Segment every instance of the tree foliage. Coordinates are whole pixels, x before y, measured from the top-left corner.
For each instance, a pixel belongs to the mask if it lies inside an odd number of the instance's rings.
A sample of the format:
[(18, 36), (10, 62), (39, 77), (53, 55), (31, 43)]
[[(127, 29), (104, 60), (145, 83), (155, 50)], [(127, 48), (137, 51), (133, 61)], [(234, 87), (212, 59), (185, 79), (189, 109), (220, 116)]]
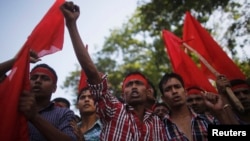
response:
[[(240, 59), (236, 47), (242, 48), (246, 45), (249, 45), (249, 26), (250, 18), (249, 9), (246, 5), (250, 6), (248, 1), (242, 1), (242, 4), (236, 1), (224, 0), (194, 0), (190, 1), (176, 0), (150, 0), (152, 1), (138, 0), (138, 6), (135, 12), (128, 21), (121, 26), (121, 28), (112, 29), (109, 36), (105, 38), (105, 43), (100, 51), (92, 57), (96, 63), (97, 68), (102, 72), (107, 73), (110, 82), (118, 97), (121, 89), (121, 83), (125, 74), (132, 70), (138, 70), (143, 72), (153, 83), (157, 88), (159, 80), (163, 73), (171, 71), (171, 65), (167, 56), (161, 36), (161, 32), (164, 28), (174, 32), (177, 36), (181, 37), (184, 17), (186, 11), (190, 11), (192, 15), (196, 17), (198, 21), (204, 25), (209, 21), (211, 15), (212, 15), (216, 12), (220, 12), (221, 16), (216, 18), (223, 19), (227, 19), (230, 21), (227, 25), (227, 30), (221, 33), (217, 25), (221, 26), (220, 19), (218, 22), (214, 21), (208, 29), (212, 35), (218, 35), (214, 37), (217, 37), (225, 49), (228, 50), (232, 57), (246, 75), (249, 76), (250, 62), (249, 58), (245, 56), (245, 59)], [(237, 42), (237, 37), (244, 37), (243, 42)], [(70, 79), (76, 80), (68, 76), (66, 82), (69, 84)], [(67, 88), (67, 84), (63, 86)]]

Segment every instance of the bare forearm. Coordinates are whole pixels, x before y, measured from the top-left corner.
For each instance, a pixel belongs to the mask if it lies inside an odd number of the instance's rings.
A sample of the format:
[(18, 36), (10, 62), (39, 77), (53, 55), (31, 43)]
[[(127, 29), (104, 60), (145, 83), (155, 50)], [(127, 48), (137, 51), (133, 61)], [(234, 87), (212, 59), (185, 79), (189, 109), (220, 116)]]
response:
[(72, 23), (67, 25), (68, 29), (72, 42), (75, 53), (78, 60), (82, 68), (85, 72), (88, 78), (92, 78), (90, 79), (87, 80), (92, 84), (97, 84), (101, 82), (101, 77), (97, 74), (99, 74), (97, 69), (94, 64), (87, 50), (82, 41), (77, 28), (76, 23)]
[(10, 70), (13, 66), (15, 62), (15, 58), (13, 58), (9, 60), (2, 63), (0, 63), (0, 76), (4, 75), (4, 74)]

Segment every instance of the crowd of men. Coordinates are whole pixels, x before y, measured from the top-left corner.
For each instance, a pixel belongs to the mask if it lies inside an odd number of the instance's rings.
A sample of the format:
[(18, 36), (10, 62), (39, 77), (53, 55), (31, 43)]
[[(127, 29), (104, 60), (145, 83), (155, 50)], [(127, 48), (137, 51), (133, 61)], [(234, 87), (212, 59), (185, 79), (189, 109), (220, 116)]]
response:
[[(80, 8), (72, 2), (65, 2), (60, 8), (64, 16), (69, 34), (72, 42), (72, 46), (79, 64), (87, 77), (86, 79), (87, 85), (80, 89), (76, 102), (80, 117), (77, 117), (75, 113), (70, 109), (70, 102), (62, 98), (51, 99), (52, 94), (56, 91), (57, 85), (57, 75), (55, 70), (46, 64), (37, 64), (30, 72), (30, 79), (31, 91), (22, 91), (19, 100), (19, 111), (22, 112), (28, 121), (29, 135), (31, 141), (57, 140), (64, 141), (96, 141), (100, 140), (105, 141), (137, 141), (141, 140), (146, 141), (166, 141), (170, 140), (199, 141), (206, 141), (208, 136), (208, 126), (211, 124), (217, 125), (224, 124), (250, 124), (250, 88), (246, 80), (239, 79), (229, 80), (224, 76), (218, 76), (216, 83), (218, 93), (209, 92), (197, 86), (186, 88), (182, 76), (173, 72), (167, 72), (160, 79), (158, 87), (161, 94), (161, 101), (158, 101), (155, 92), (155, 87), (149, 79), (141, 72), (137, 71), (128, 73), (124, 78), (122, 84), (122, 94), (120, 100), (112, 94), (108, 87), (108, 74), (100, 73), (97, 69), (88, 53), (86, 45), (83, 42), (78, 31), (77, 24), (77, 20), (80, 14)], [(0, 72), (1, 84), (6, 78), (6, 74), (12, 67), (17, 57), (13, 58), (0, 64)], [(231, 88), (235, 95), (244, 107), (244, 112), (239, 112), (227, 95), (226, 88)], [(36, 63), (40, 60), (34, 51), (30, 51), (30, 63)]]

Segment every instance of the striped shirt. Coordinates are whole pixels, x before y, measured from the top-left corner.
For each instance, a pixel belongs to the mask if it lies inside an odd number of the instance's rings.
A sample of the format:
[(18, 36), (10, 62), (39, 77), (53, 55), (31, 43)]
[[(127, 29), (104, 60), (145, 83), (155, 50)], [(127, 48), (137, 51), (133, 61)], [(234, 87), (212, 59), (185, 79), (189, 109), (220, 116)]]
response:
[[(191, 128), (193, 137), (193, 141), (207, 141), (208, 139), (208, 125), (211, 124), (219, 124), (218, 120), (213, 117), (212, 115), (206, 114), (197, 114), (193, 111), (190, 109), (192, 115)], [(168, 140), (175, 141), (189, 141), (188, 139), (178, 128), (171, 120), (169, 116), (169, 114), (167, 114), (164, 118), (163, 120), (166, 128), (166, 131)]]
[(151, 112), (153, 111), (145, 110), (143, 121), (142, 124), (139, 119), (134, 112), (134, 108), (128, 105), (122, 103), (107, 90), (107, 80), (106, 75), (103, 80), (101, 84), (95, 85), (90, 85), (92, 92), (95, 96), (97, 101), (97, 112), (103, 125), (103, 128), (101, 134), (101, 140), (104, 141), (166, 141), (166, 135), (165, 128), (162, 121), (156, 115)]
[[(77, 140), (76, 136), (73, 131), (73, 129), (70, 125), (70, 121), (71, 121), (75, 118), (74, 112), (67, 108), (63, 108), (56, 106), (55, 107), (53, 102), (49, 106), (39, 111), (40, 116), (41, 116), (46, 120), (49, 122), (58, 129), (70, 137), (71, 137), (72, 141), (76, 141)], [(29, 131), (30, 137), (30, 141), (46, 141), (45, 137), (42, 135), (32, 123), (28, 122)]]

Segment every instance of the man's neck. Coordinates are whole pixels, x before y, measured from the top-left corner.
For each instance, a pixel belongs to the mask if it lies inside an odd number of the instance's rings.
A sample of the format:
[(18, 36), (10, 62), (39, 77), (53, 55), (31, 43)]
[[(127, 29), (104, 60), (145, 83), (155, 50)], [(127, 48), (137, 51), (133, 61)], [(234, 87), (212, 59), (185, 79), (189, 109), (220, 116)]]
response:
[(36, 104), (38, 111), (42, 110), (43, 109), (49, 105), (50, 103), (50, 99), (46, 99), (38, 98), (40, 99), (36, 99)]
[(82, 122), (82, 126), (88, 126), (86, 127), (91, 126), (98, 120), (98, 119), (97, 115), (94, 113), (90, 115), (86, 115), (82, 116), (81, 120)]
[(171, 119), (176, 118), (180, 119), (187, 116), (190, 116), (190, 111), (186, 105), (183, 105), (183, 106), (171, 108), (171, 112), (170, 117), (173, 118)]
[(98, 119), (98, 116), (94, 113), (90, 115), (85, 116), (87, 115), (81, 117), (81, 121), (82, 123), (80, 128), (82, 133), (84, 133), (91, 128)]
[(134, 107), (134, 111), (140, 120), (142, 122), (143, 122), (145, 110), (145, 105), (141, 104), (141, 105), (132, 106)]

